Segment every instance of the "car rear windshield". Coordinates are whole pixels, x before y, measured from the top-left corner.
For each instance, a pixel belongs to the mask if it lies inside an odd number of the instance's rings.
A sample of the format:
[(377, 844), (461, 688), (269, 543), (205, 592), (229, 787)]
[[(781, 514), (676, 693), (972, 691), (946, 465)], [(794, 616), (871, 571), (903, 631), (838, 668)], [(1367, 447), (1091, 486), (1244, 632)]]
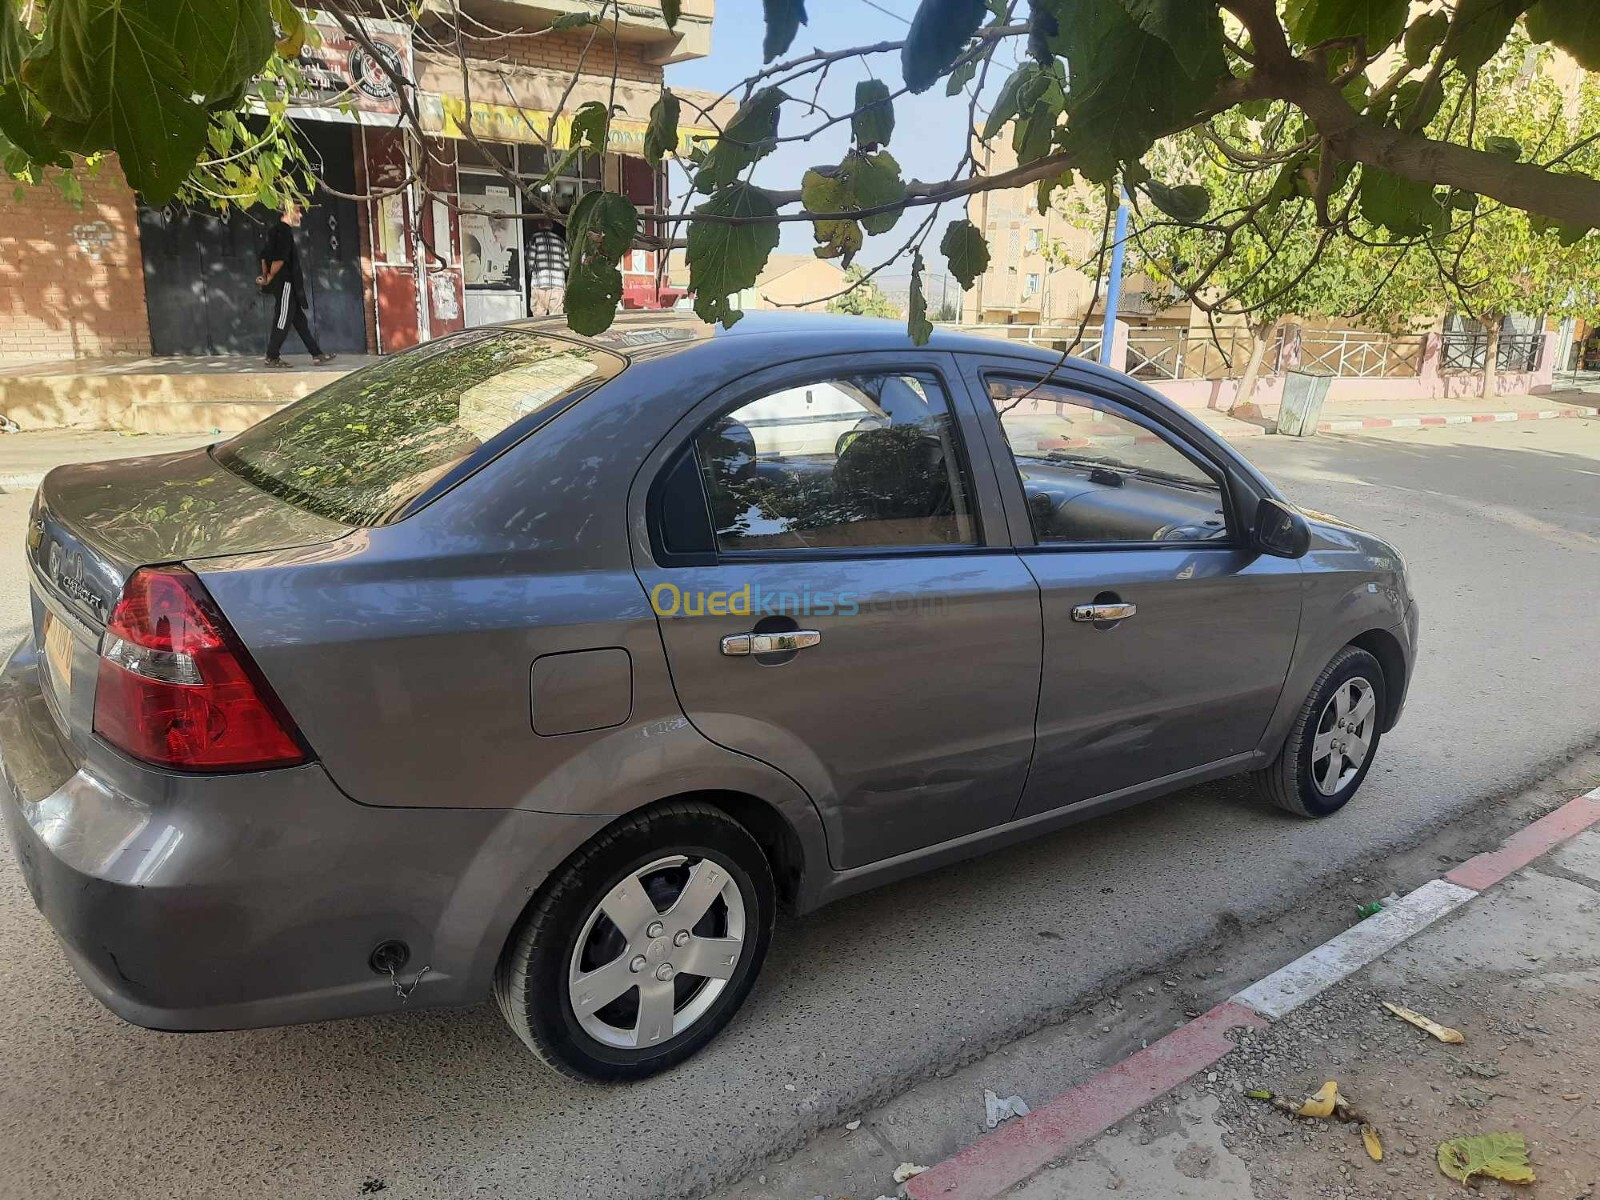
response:
[(316, 513), (355, 526), (376, 526), (394, 519), (430, 486), (516, 425), (524, 432), (555, 411), (564, 400), (617, 374), (626, 363), (619, 357), (585, 345), (515, 329), (490, 329), (459, 334), (385, 360), (347, 375), (216, 447), (214, 454), (223, 466), (273, 495)]

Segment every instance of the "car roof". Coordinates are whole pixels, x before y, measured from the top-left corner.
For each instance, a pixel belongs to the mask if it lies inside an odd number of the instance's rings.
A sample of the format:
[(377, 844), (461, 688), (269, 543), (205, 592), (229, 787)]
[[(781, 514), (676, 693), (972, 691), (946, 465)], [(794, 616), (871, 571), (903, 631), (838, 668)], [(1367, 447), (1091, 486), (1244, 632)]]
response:
[[(705, 323), (693, 314), (668, 311), (620, 313), (607, 331), (589, 338), (569, 331), (560, 317), (510, 323), (515, 326), (591, 344), (638, 362), (669, 357), (691, 349), (716, 351), (718, 344), (730, 345), (735, 338), (742, 353), (753, 349), (749, 339), (766, 339), (788, 359), (873, 350), (916, 350), (903, 321), (821, 313), (769, 311), (749, 311), (730, 328)], [(937, 325), (924, 349), (1008, 356), (1049, 368), (1122, 377), (1087, 360), (1073, 357), (1063, 364), (1060, 351)]]

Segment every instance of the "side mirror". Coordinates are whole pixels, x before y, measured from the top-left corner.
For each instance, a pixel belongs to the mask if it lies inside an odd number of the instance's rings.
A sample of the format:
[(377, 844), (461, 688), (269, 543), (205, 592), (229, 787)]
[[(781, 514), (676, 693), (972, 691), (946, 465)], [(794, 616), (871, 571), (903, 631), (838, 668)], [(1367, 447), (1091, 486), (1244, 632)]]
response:
[(1253, 540), (1254, 548), (1261, 553), (1288, 559), (1299, 559), (1309, 551), (1311, 536), (1309, 526), (1304, 516), (1291, 506), (1272, 498), (1262, 498), (1257, 510)]

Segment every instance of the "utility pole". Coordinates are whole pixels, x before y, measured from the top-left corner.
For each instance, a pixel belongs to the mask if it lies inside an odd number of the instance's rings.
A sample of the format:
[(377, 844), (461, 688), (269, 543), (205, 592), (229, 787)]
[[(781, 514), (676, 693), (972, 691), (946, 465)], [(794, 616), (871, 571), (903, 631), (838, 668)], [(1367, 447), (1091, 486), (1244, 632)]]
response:
[(1124, 250), (1129, 220), (1129, 208), (1126, 193), (1121, 192), (1116, 219), (1099, 360), (1102, 365), (1111, 366), (1114, 348), (1115, 324), (1118, 318), (1123, 281), (1125, 255)]

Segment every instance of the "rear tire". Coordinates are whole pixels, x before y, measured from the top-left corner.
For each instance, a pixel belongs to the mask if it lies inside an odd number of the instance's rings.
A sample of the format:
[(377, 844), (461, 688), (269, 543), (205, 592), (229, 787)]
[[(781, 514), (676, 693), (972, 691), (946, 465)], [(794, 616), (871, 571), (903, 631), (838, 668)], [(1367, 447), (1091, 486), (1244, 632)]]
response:
[(1385, 680), (1379, 663), (1369, 652), (1348, 645), (1336, 654), (1314, 683), (1272, 765), (1251, 775), (1256, 789), (1275, 805), (1305, 818), (1328, 817), (1345, 806), (1360, 787), (1379, 749), (1381, 720), (1386, 706)]
[(555, 872), (515, 928), (496, 970), (494, 992), (509, 1026), (543, 1063), (568, 1077), (605, 1082), (640, 1079), (672, 1067), (698, 1051), (729, 1023), (753, 987), (770, 943), (777, 898), (770, 867), (759, 845), (745, 828), (719, 809), (698, 802), (670, 802), (622, 819), (592, 840)]

